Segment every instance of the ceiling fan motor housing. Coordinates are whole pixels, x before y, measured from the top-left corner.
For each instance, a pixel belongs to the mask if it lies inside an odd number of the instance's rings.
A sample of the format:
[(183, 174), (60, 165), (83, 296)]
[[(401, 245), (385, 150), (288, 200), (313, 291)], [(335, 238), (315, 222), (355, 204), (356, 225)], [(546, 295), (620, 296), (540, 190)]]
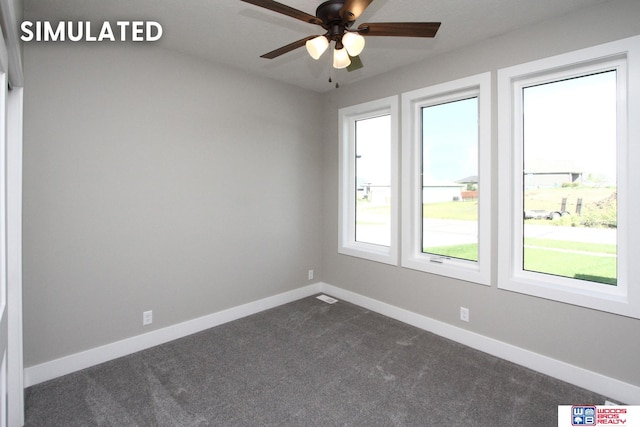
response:
[(340, 13), (344, 5), (344, 0), (328, 0), (318, 6), (316, 12), (316, 16), (323, 21), (321, 26), (330, 32), (331, 37), (332, 36), (343, 33), (345, 28), (350, 28), (354, 21), (355, 20), (344, 21)]

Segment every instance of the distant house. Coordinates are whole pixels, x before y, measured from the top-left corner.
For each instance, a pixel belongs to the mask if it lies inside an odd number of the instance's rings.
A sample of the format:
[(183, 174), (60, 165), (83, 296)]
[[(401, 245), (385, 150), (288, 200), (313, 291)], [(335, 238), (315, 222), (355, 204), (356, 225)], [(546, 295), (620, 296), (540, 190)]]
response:
[(569, 160), (534, 160), (529, 162), (525, 165), (524, 178), (524, 186), (526, 189), (539, 188), (549, 188), (560, 187), (564, 184), (569, 183), (582, 183), (583, 177), (583, 172), (577, 167), (573, 161)]
[(453, 201), (457, 201), (462, 200), (462, 193), (466, 185), (461, 183), (444, 181), (440, 181), (436, 182), (427, 182), (423, 187), (423, 203), (433, 203)]
[(390, 185), (378, 185), (370, 182), (362, 178), (357, 179), (356, 195), (358, 200), (366, 200), (375, 204), (382, 205), (387, 205), (390, 203), (391, 193)]
[(461, 193), (462, 200), (476, 200), (478, 197), (478, 179), (477, 175), (472, 175), (456, 181), (456, 182), (460, 184), (464, 184), (466, 188)]
[(473, 176), (469, 176), (462, 179), (456, 180), (457, 183), (464, 184), (466, 185), (468, 189), (472, 188), (477, 190), (478, 180), (478, 179), (477, 175), (471, 175)]

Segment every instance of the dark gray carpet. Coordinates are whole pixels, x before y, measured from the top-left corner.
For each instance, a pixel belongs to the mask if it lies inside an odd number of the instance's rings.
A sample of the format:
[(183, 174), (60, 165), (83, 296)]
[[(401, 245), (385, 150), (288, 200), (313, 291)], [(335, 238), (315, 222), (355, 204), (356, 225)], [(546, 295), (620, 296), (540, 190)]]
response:
[(29, 388), (26, 395), (26, 426), (392, 426), (556, 426), (558, 404), (603, 404), (605, 398), (342, 301), (332, 306), (310, 297), (202, 332), (188, 337)]

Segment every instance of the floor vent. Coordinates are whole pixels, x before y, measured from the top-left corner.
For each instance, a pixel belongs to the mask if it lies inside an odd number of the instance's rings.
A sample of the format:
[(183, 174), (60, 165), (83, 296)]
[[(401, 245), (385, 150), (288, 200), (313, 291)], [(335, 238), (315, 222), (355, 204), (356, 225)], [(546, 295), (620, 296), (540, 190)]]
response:
[(316, 298), (326, 303), (331, 304), (338, 302), (338, 300), (323, 294), (316, 297)]

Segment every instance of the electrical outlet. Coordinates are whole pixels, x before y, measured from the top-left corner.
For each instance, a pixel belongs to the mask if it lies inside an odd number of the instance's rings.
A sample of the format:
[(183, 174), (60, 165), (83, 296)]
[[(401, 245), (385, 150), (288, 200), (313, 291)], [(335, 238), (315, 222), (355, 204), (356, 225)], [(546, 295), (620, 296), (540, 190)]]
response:
[(143, 326), (151, 324), (153, 320), (153, 315), (152, 310), (147, 311), (143, 312)]
[(469, 309), (465, 307), (460, 307), (460, 318), (462, 321), (469, 322), (469, 318), (470, 312), (469, 314)]
[(308, 269), (308, 280), (312, 280), (314, 277), (314, 270), (310, 269), (309, 271)]

